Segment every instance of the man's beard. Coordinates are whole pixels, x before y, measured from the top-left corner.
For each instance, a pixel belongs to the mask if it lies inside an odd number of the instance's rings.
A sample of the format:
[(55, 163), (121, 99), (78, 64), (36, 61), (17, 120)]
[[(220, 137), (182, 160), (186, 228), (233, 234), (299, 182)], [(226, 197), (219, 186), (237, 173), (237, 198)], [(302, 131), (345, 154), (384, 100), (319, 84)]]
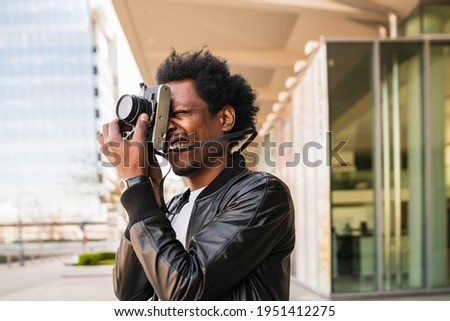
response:
[[(190, 151), (182, 152), (187, 154), (182, 155), (181, 154), (169, 156), (169, 162), (172, 168), (173, 173), (179, 176), (187, 177), (192, 175), (199, 171), (203, 168), (213, 168), (220, 167), (223, 163), (222, 159), (224, 158), (224, 150), (221, 148), (215, 148), (212, 153), (211, 150), (215, 146), (206, 146), (201, 149), (199, 148)], [(210, 161), (214, 159), (217, 161)], [(217, 147), (221, 147), (220, 145)]]
[[(202, 167), (202, 161), (200, 160), (192, 159), (188, 157), (186, 160), (174, 159), (169, 159), (169, 162), (171, 166), (173, 173), (178, 176), (186, 177), (191, 175), (197, 171)], [(174, 157), (179, 157), (180, 155), (175, 156), (174, 154)]]
[(173, 166), (172, 164), (172, 170), (174, 174), (178, 176), (185, 177), (189, 176), (196, 172), (200, 168), (192, 167), (181, 167)]

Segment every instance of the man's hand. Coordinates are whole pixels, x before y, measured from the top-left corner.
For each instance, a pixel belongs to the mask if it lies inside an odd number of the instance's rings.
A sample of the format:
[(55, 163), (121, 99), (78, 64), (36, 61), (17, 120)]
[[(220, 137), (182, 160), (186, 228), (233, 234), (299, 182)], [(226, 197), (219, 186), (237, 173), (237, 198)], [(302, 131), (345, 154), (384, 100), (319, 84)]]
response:
[(146, 135), (148, 128), (148, 115), (144, 112), (138, 119), (133, 135), (130, 140), (124, 139), (120, 130), (118, 119), (113, 120), (111, 123), (102, 125), (102, 133), (98, 135), (98, 140), (101, 146), (100, 149), (101, 153), (105, 156), (116, 169), (119, 175), (122, 179), (126, 179), (141, 175), (149, 176), (148, 165), (148, 153), (147, 148)]

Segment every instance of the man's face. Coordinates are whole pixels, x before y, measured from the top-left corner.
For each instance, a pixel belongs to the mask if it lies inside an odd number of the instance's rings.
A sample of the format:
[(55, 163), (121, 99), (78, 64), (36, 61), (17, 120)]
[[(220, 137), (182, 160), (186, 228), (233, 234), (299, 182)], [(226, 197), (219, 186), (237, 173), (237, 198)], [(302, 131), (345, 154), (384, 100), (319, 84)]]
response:
[(166, 84), (171, 90), (171, 113), (168, 126), (167, 138), (169, 150), (169, 161), (175, 174), (188, 177), (201, 174), (208, 170), (208, 168), (220, 166), (221, 162), (224, 162), (224, 148), (222, 144), (216, 143), (204, 147), (182, 152), (176, 152), (176, 148), (181, 148), (211, 139), (219, 137), (223, 135), (222, 125), (220, 113), (212, 114), (208, 109), (208, 104), (198, 96), (195, 89), (193, 80), (183, 80), (170, 82)]

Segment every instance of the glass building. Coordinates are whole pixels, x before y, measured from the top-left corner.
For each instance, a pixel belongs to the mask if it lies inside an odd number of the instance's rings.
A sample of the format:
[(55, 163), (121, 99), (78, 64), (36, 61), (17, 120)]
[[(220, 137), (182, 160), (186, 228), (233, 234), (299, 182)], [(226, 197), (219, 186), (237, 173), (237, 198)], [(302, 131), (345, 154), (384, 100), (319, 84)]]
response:
[(293, 258), (293, 277), (302, 284), (326, 297), (337, 297), (442, 291), (450, 290), (450, 5), (421, 5), (402, 24), (399, 37), (391, 39), (322, 39), (308, 58), (306, 67), (300, 69), (293, 86), (289, 88), (289, 98), (279, 102), (270, 123), (270, 137), (281, 147), (284, 142), (293, 142), (288, 149), (278, 150), (273, 156), (277, 161), (276, 173), (288, 183), (292, 191), (297, 213), (297, 244)]
[(2, 119), (3, 138), (0, 153), (0, 221), (5, 222), (15, 222), (19, 219), (25, 222), (107, 222), (108, 213), (101, 201), (103, 192), (100, 183), (104, 176), (98, 165), (98, 151), (97, 134), (101, 117), (112, 119), (111, 107), (117, 97), (117, 83), (115, 65), (114, 35), (109, 32), (101, 10), (90, 6), (88, 0), (44, 0), (40, 1), (22, 0), (3, 0), (0, 9), (0, 111)]

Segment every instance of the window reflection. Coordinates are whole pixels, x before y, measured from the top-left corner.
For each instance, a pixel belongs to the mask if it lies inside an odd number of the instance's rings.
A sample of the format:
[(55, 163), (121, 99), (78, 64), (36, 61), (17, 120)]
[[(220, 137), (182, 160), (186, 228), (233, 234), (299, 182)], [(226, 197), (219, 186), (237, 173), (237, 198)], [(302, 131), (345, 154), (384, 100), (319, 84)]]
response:
[(432, 131), (431, 132), (431, 177), (432, 181), (431, 188), (431, 246), (432, 250), (431, 255), (431, 282), (433, 287), (444, 287), (450, 285), (450, 172), (450, 45), (447, 43), (433, 43), (431, 47), (430, 62), (431, 75), (430, 82), (430, 114)]
[(3, 141), (0, 151), (2, 183), (0, 187), (0, 204), (6, 203), (15, 204), (20, 193), (31, 192), (41, 202), (43, 219), (64, 213), (66, 219), (94, 216), (100, 214), (98, 197), (95, 193), (80, 195), (72, 187), (76, 182), (70, 175), (91, 164), (95, 166), (97, 151), (95, 136), (96, 124), (94, 109), (92, 63), (92, 36), (87, 2), (76, 0), (59, 1), (55, 0), (46, 0), (31, 2), (4, 0), (0, 12), (0, 86)]
[(381, 45), (381, 84), (382, 126), (382, 159), (383, 239), (383, 268), (384, 290), (391, 290), (409, 288), (423, 288), (425, 284), (424, 272), (425, 258), (424, 248), (425, 244), (423, 227), (424, 223), (424, 165), (423, 110), (422, 43), (386, 43)]
[(332, 208), (333, 287), (333, 292), (346, 292), (369, 291), (375, 290), (374, 229), (374, 196), (373, 183), (374, 175), (372, 158), (373, 148), (373, 112), (372, 103), (373, 99), (371, 66), (372, 62), (372, 44), (340, 44), (328, 44), (328, 63), (330, 118), (330, 127), (335, 141), (344, 140), (349, 141), (341, 153), (344, 160), (348, 163), (349, 167), (342, 167), (334, 162), (331, 170)]

